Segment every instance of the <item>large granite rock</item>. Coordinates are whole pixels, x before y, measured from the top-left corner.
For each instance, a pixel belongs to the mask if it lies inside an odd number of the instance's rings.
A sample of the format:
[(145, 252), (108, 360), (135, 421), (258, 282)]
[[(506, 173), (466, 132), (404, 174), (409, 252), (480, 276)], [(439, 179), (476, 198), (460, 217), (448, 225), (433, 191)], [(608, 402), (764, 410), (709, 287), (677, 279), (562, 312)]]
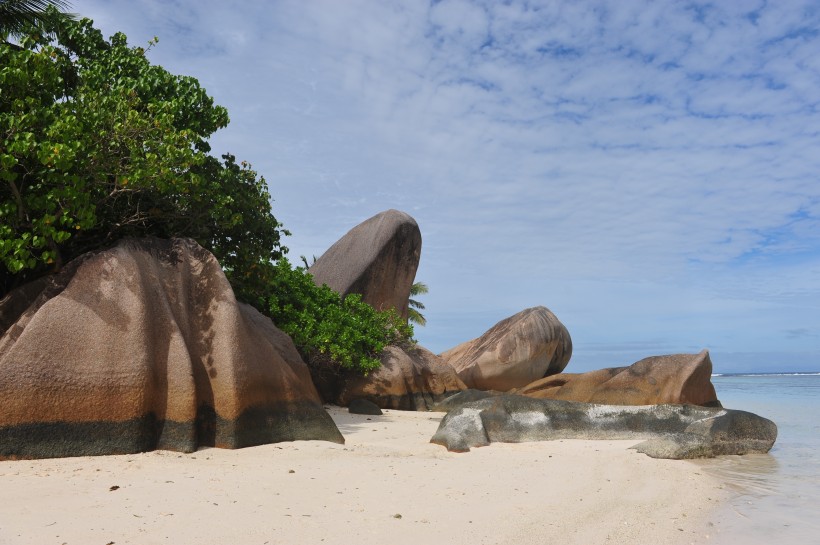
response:
[(459, 376), (469, 388), (504, 391), (522, 387), (545, 376), (560, 373), (569, 362), (572, 351), (572, 341), (566, 328), (551, 311), (542, 306), (524, 310), (498, 323), (480, 337), (456, 346), (441, 355), (442, 359), (456, 370)]
[(516, 393), (539, 399), (551, 399), (617, 405), (693, 404), (707, 406), (720, 406), (714, 387), (711, 382), (712, 364), (707, 349), (697, 354), (683, 354), (656, 356), (643, 359), (630, 366), (605, 369), (579, 374), (562, 373), (538, 380), (516, 391)]
[(0, 458), (32, 458), (131, 453), (156, 449), (191, 451), (202, 445), (235, 448), (280, 441), (318, 439), (343, 443), (341, 434), (323, 408), (306, 367), (289, 338), (253, 308), (237, 302), (216, 258), (191, 240), (125, 240), (113, 249), (86, 255), (74, 261), (53, 278), (32, 305), (0, 336)]
[(405, 350), (395, 346), (389, 346), (384, 350), (381, 360), (382, 366), (366, 376), (349, 376), (338, 398), (338, 404), (345, 406), (355, 399), (360, 398), (370, 400), (382, 409), (414, 410), (419, 411), (431, 410), (436, 403), (455, 393), (467, 389), (451, 367), (443, 363), (440, 358), (425, 348), (418, 346)]
[(536, 399), (510, 394), (505, 394), (465, 403), (447, 413), (431, 441), (455, 452), (467, 452), (471, 447), (484, 446), (494, 442), (518, 442), (560, 439), (646, 439), (634, 448), (654, 458), (689, 459), (731, 454), (767, 453), (776, 440), (777, 428), (773, 422), (748, 412), (688, 405), (616, 406)]
[(430, 409), (432, 411), (445, 413), (471, 402), (506, 394), (503, 392), (488, 390), (466, 389), (445, 397), (433, 404)]
[(317, 285), (325, 284), (343, 296), (353, 293), (362, 294), (362, 300), (378, 310), (395, 309), (406, 318), (410, 291), (419, 262), (421, 249), (421, 233), (415, 220), (406, 213), (391, 209), (380, 213), (353, 228), (322, 255), (309, 269)]

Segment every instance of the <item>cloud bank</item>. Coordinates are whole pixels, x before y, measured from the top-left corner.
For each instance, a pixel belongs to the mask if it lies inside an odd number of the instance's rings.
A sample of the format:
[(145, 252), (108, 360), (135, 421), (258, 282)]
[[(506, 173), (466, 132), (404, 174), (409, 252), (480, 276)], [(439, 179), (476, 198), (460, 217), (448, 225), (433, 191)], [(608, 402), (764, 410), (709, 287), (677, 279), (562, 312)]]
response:
[(352, 226), (380, 211), (392, 207), (410, 212), (421, 225), (424, 242), (419, 278), (431, 287), (424, 301), (429, 325), (416, 331), (421, 343), (438, 352), (477, 336), (500, 319), (529, 306), (548, 305), (568, 327), (576, 347), (570, 370), (627, 364), (649, 355), (710, 349), (718, 371), (820, 369), (820, 112), (820, 8), (811, 1), (675, 2), (552, 2), (443, 0), (438, 2), (318, 1), (239, 2), (132, 0), (90, 0), (74, 7), (109, 34), (122, 29), (135, 45), (160, 36), (151, 59), (174, 72), (195, 76), (231, 114), (232, 124), (212, 139), (214, 152), (231, 151), (265, 175), (275, 200), (274, 213), (294, 234), (288, 242), (293, 257), (318, 255)]

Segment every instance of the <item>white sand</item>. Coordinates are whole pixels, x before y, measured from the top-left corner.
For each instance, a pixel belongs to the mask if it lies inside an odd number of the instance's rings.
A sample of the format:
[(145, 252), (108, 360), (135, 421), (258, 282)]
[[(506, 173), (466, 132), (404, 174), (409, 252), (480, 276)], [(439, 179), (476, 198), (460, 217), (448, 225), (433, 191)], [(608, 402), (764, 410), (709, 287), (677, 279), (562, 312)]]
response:
[(379, 418), (348, 414), (346, 409), (329, 409), (346, 439), (346, 446), (316, 441), (275, 444), (238, 450), (204, 449), (191, 455), (162, 451), (134, 455), (0, 462), (0, 544), (140, 545), (157, 544), (416, 544), (664, 544), (702, 543), (708, 540), (708, 516), (725, 495), (718, 482), (687, 461), (654, 460), (627, 448), (635, 441), (562, 441), (492, 445), (459, 455), (429, 443), (442, 414), (389, 411)]

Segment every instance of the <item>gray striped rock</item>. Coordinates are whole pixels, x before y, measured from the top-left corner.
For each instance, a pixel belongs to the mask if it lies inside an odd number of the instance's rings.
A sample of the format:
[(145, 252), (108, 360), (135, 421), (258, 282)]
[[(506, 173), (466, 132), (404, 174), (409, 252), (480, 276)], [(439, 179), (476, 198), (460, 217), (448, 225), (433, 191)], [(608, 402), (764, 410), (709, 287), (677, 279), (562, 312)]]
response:
[(518, 442), (563, 439), (626, 439), (645, 440), (633, 448), (655, 458), (686, 459), (734, 454), (767, 453), (777, 438), (777, 427), (773, 422), (749, 412), (689, 405), (615, 406), (530, 398), (510, 393), (462, 403), (445, 415), (431, 441), (455, 452), (467, 452), (473, 447), (486, 446), (493, 442)]

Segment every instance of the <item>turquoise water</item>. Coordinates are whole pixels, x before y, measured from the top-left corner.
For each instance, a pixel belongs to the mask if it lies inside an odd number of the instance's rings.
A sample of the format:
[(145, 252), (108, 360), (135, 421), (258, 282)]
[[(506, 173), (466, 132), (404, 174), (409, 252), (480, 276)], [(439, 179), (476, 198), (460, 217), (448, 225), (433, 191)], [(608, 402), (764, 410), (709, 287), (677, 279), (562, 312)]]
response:
[(814, 374), (726, 375), (712, 377), (719, 398), (726, 408), (746, 410), (767, 418), (778, 424), (778, 438), (772, 450), (767, 455), (732, 456), (697, 462), (704, 470), (724, 480), (732, 494), (731, 502), (713, 518), (715, 532), (710, 537), (709, 544), (730, 545), (736, 544), (763, 545), (820, 544), (820, 373)]

